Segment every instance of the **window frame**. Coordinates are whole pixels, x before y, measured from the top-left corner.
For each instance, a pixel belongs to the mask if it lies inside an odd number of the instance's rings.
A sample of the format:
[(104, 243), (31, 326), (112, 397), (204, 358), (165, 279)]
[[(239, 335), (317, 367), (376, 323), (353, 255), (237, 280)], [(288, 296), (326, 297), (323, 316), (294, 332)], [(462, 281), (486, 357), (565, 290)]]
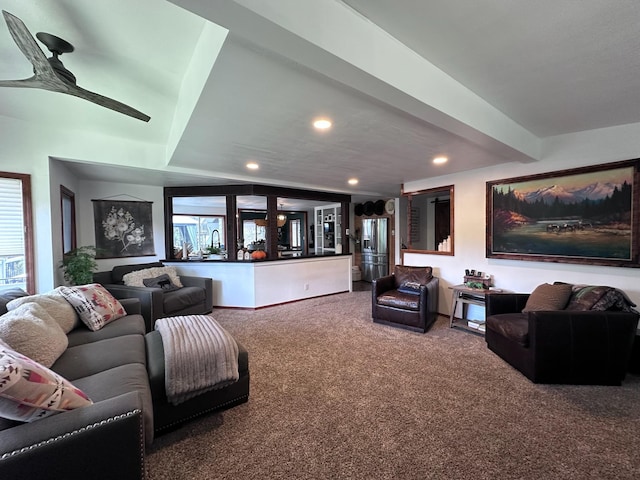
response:
[[(64, 255), (77, 248), (77, 233), (76, 226), (75, 203), (75, 193), (63, 185), (60, 185), (60, 198), (61, 220), (61, 229), (62, 251), (63, 255)], [(70, 205), (70, 218), (67, 218), (65, 214), (65, 201), (68, 201)], [(65, 239), (68, 233), (70, 240), (70, 249), (65, 249)]]
[(28, 174), (24, 174), (0, 171), (0, 178), (19, 179), (21, 183), (24, 236), (24, 245), (26, 284), (27, 293), (31, 294), (35, 294), (35, 270), (34, 266), (35, 260), (34, 253), (33, 232), (32, 199), (31, 176)]
[[(220, 226), (221, 231), (219, 231), (220, 244), (225, 246), (225, 250), (227, 248), (225, 244), (226, 232), (226, 216), (217, 214), (194, 214), (182, 213), (180, 214), (174, 214), (172, 218), (173, 232), (172, 240), (171, 241), (174, 249), (181, 248), (176, 243), (176, 227), (175, 218), (176, 216), (185, 217), (191, 217), (195, 222), (196, 230), (196, 240), (198, 244), (196, 250), (196, 245), (192, 245), (193, 252), (201, 252), (206, 248), (210, 246), (210, 238), (208, 238), (205, 244), (202, 232), (202, 219), (219, 219)], [(207, 238), (212, 234), (208, 233)]]

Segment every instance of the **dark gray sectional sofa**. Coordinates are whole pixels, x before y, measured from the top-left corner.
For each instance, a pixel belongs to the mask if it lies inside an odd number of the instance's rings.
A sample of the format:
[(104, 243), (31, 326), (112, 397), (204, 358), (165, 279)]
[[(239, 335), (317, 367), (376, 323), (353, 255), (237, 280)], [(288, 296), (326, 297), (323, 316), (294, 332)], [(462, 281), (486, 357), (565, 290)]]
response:
[[(164, 388), (164, 362), (161, 338), (157, 331), (145, 336), (145, 323), (140, 311), (140, 302), (136, 299), (121, 299), (128, 315), (109, 323), (97, 331), (91, 331), (82, 324), (68, 333), (69, 346), (50, 368), (86, 393), (94, 403), (88, 406), (50, 416), (31, 423), (22, 423), (0, 418), (0, 479), (24, 478), (43, 479), (80, 478), (103, 479), (141, 479), (145, 477), (145, 448), (153, 442), (154, 434), (173, 428), (184, 421), (213, 410), (229, 407), (247, 401), (249, 392), (248, 352), (238, 343), (240, 380), (224, 388), (208, 392), (177, 406), (167, 404)], [(0, 294), (0, 313), (6, 313), (5, 303)]]

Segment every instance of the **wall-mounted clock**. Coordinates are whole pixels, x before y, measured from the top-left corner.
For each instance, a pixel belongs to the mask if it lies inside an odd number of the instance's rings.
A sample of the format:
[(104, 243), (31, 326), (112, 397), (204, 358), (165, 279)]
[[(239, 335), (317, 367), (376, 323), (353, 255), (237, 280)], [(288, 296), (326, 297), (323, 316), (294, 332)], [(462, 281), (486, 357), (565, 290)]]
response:
[(395, 209), (395, 201), (394, 199), (390, 199), (386, 201), (385, 205), (385, 209), (386, 213), (391, 215), (394, 213)]

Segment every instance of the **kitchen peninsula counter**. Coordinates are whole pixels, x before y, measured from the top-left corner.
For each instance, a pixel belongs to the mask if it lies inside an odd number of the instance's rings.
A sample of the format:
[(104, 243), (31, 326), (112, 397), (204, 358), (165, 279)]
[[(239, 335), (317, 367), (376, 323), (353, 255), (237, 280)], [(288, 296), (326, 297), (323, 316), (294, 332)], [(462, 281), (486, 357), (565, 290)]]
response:
[(246, 260), (227, 259), (163, 260), (163, 264), (175, 266), (179, 274), (213, 278), (213, 307), (257, 308), (309, 298), (343, 292), (352, 291), (352, 254), (328, 254), (323, 255), (288, 256), (274, 259)]

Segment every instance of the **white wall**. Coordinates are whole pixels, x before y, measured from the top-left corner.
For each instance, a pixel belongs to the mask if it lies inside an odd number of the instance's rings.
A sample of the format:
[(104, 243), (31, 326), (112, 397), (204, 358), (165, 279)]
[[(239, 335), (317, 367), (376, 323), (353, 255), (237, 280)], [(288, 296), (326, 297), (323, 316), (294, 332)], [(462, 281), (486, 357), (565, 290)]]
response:
[[(465, 267), (492, 273), (496, 286), (516, 291), (531, 291), (538, 284), (557, 280), (580, 283), (609, 284), (625, 290), (635, 303), (640, 304), (640, 269), (485, 259), (485, 182), (505, 178), (630, 159), (640, 156), (640, 124), (635, 124), (549, 138), (542, 143), (543, 161), (526, 164), (514, 163), (493, 168), (411, 182), (404, 185), (407, 192), (455, 184), (455, 256), (427, 255), (412, 255), (405, 258), (407, 264), (431, 264), (442, 281), (440, 312), (448, 314), (451, 298), (448, 286), (461, 283)], [(48, 291), (60, 283), (57, 267), (60, 259), (59, 183), (74, 189), (76, 194), (78, 245), (95, 245), (92, 199), (128, 195), (153, 202), (153, 225), (155, 256), (98, 261), (100, 270), (110, 269), (115, 264), (151, 261), (164, 257), (163, 202), (161, 187), (155, 187), (104, 182), (83, 182), (73, 178), (63, 165), (49, 161), (49, 155), (64, 158), (89, 158), (93, 161), (145, 167), (164, 164), (165, 151), (162, 146), (122, 141), (98, 134), (77, 136), (74, 132), (43, 130), (17, 120), (0, 117), (0, 170), (30, 174), (32, 178), (32, 191), (36, 263), (36, 292)], [(464, 162), (465, 158), (450, 160)]]
[[(106, 134), (69, 131), (62, 124), (59, 129), (51, 128), (45, 129), (17, 119), (0, 116), (0, 170), (31, 175), (34, 228), (33, 234), (35, 258), (36, 292), (48, 291), (61, 283), (57, 266), (61, 258), (61, 248), (59, 184), (76, 182), (66, 169), (48, 158), (88, 159), (98, 163), (113, 163), (126, 166), (152, 167), (165, 164), (165, 150), (162, 145), (131, 141)], [(158, 245), (163, 245), (164, 235), (161, 222), (155, 221), (162, 218), (162, 187), (153, 187), (160, 192), (153, 197), (154, 205), (154, 230), (160, 228), (161, 238), (156, 238), (156, 252), (164, 257), (163, 246), (158, 252)], [(138, 188), (134, 186), (122, 188), (116, 185), (101, 189), (121, 193)], [(85, 227), (87, 222), (93, 223), (92, 217), (77, 216), (78, 229)], [(89, 240), (82, 238), (79, 230), (78, 245), (93, 244), (93, 234)], [(81, 207), (81, 199), (76, 191), (76, 207)]]
[[(640, 150), (640, 125), (617, 127), (565, 135), (546, 139), (543, 146), (544, 159), (535, 163), (525, 164), (515, 163), (452, 175), (410, 182), (404, 185), (407, 192), (454, 184), (455, 232), (455, 256), (405, 254), (405, 265), (431, 265), (440, 280), (439, 312), (448, 314), (451, 306), (451, 291), (448, 286), (463, 283), (464, 270), (468, 268), (490, 273), (494, 277), (494, 286), (518, 292), (530, 292), (538, 285), (546, 282), (563, 281), (573, 283), (611, 285), (624, 290), (635, 303), (640, 305), (640, 269), (634, 268), (596, 266), (570, 264), (493, 259), (485, 258), (486, 192), (486, 182), (507, 178), (638, 158)], [(464, 159), (450, 159), (450, 161), (464, 161)]]
[[(63, 256), (62, 237), (62, 220), (61, 209), (60, 186), (62, 185), (73, 192), (75, 196), (75, 202), (78, 203), (79, 180), (70, 172), (65, 163), (57, 160), (49, 160), (49, 172), (51, 224), (51, 240), (53, 261), (51, 274), (54, 285), (59, 285), (64, 283), (64, 277), (63, 272), (59, 267), (61, 261)], [(40, 263), (41, 274), (45, 272), (48, 265)], [(78, 224), (80, 219), (76, 218), (76, 224)]]
[(53, 250), (52, 246), (49, 168), (48, 154), (38, 145), (39, 131), (22, 122), (0, 117), (0, 170), (8, 172), (27, 174), (31, 176), (34, 251), (36, 258), (35, 265), (36, 283), (35, 287), (37, 292), (53, 289), (53, 268), (54, 262), (52, 254)]

